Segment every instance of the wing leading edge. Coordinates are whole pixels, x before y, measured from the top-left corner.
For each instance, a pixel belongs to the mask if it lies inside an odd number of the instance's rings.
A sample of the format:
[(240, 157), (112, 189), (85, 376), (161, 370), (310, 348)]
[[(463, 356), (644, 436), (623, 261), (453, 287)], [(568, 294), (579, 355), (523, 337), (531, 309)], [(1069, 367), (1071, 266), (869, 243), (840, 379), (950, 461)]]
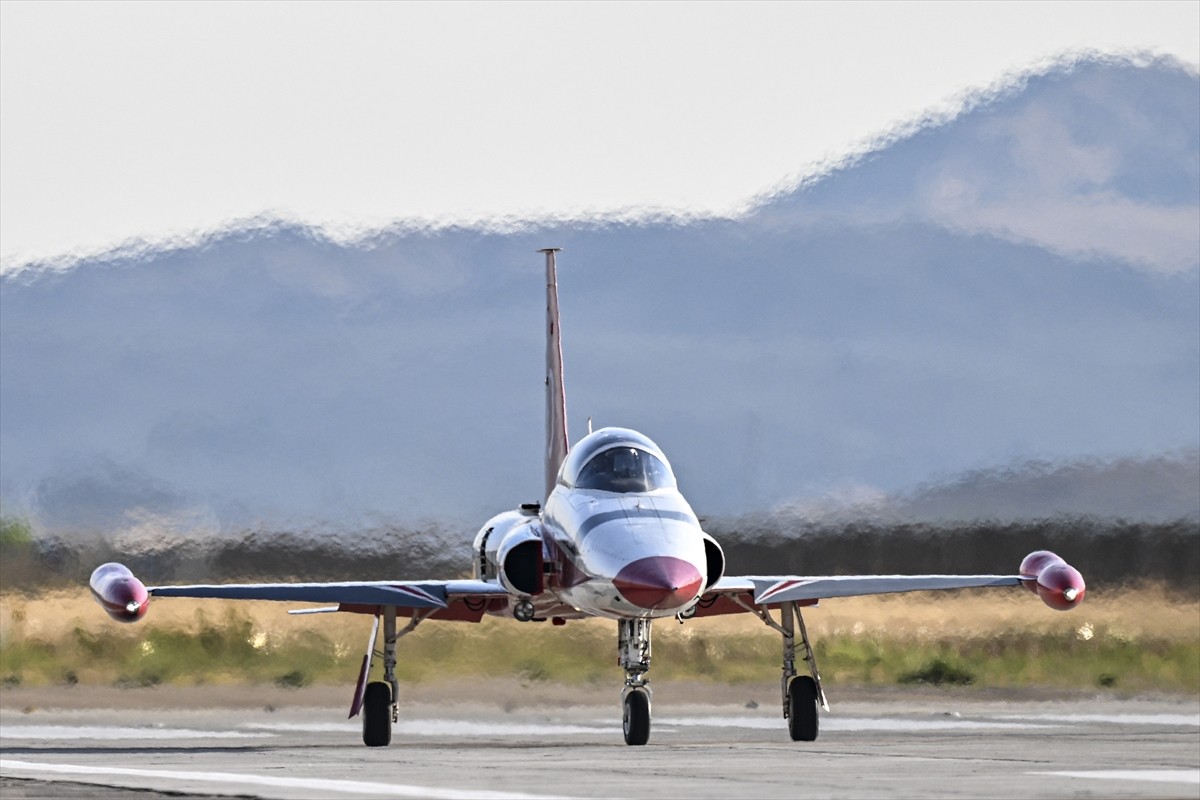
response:
[(723, 578), (709, 591), (716, 593), (739, 593), (752, 592), (756, 604), (802, 601), (903, 592), (1013, 586), (1021, 584), (1021, 577), (1013, 575), (864, 575), (860, 576), (754, 576)]
[(387, 606), (416, 609), (446, 609), (452, 601), (459, 599), (484, 599), (507, 596), (506, 590), (498, 583), (474, 580), (455, 580), (451, 581), (396, 581), (297, 583), (275, 583), (165, 586), (148, 587), (150, 596), (327, 603), (336, 603), (348, 606)]
[(696, 616), (708, 616), (752, 611), (752, 606), (768, 606), (794, 602), (803, 605), (815, 605), (819, 600), (904, 592), (1017, 586), (1022, 583), (1022, 577), (1014, 575), (891, 575), (813, 576), (784, 575), (780, 576), (739, 576), (722, 578), (701, 597), (696, 606)]

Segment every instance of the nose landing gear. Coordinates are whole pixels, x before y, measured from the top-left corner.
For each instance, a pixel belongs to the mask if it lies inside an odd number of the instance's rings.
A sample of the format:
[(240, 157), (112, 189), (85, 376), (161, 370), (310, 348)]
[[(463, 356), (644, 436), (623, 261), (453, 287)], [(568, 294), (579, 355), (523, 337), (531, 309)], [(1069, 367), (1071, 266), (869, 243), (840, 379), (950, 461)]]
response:
[(628, 746), (641, 746), (648, 742), (651, 724), (651, 692), (648, 679), (644, 676), (648, 672), (651, 653), (651, 619), (623, 619), (618, 622), (619, 639), (618, 644), (619, 664), (626, 672), (625, 684), (622, 694), (624, 739)]

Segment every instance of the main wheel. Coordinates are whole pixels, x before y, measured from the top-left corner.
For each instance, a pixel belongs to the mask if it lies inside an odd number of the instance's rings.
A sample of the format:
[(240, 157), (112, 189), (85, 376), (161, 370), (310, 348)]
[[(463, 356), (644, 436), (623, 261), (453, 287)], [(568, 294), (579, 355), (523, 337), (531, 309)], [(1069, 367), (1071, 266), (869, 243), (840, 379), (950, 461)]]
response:
[(368, 684), (365, 691), (362, 709), (363, 720), (363, 743), (370, 747), (383, 747), (390, 745), (392, 716), (391, 708), (392, 704), (391, 688), (388, 683), (376, 681)]
[(811, 676), (798, 676), (791, 681), (788, 688), (788, 725), (790, 737), (794, 741), (813, 741), (817, 739), (819, 727), (819, 716), (816, 684)]
[(632, 746), (638, 746), (645, 745), (648, 741), (650, 733), (651, 721), (649, 698), (645, 692), (640, 690), (632, 690), (625, 695), (623, 706), (623, 727), (625, 743)]

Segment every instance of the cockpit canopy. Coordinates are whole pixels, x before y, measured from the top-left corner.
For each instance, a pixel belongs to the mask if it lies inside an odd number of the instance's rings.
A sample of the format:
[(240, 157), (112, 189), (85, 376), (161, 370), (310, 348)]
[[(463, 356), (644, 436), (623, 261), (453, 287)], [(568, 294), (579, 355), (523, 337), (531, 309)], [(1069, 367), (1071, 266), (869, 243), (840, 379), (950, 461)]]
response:
[(621, 493), (642, 492), (676, 488), (676, 482), (670, 467), (661, 451), (651, 440), (632, 430), (613, 428), (604, 428), (585, 437), (569, 453), (562, 466), (559, 481), (569, 487)]
[(662, 488), (675, 488), (675, 482), (669, 470), (661, 460), (649, 452), (628, 446), (615, 446), (598, 453), (584, 466), (575, 483), (575, 488), (625, 493), (634, 492), (647, 492)]

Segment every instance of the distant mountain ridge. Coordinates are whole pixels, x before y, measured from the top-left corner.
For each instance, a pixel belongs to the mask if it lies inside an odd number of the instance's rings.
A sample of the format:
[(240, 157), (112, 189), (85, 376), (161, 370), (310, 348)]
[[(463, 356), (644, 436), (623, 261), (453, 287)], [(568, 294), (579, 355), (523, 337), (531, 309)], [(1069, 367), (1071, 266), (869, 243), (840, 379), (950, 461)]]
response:
[(1024, 462), (1005, 467), (974, 470), (939, 481), (932, 481), (907, 491), (866, 493), (850, 491), (823, 497), (814, 497), (777, 508), (767, 517), (778, 530), (796, 530), (867, 521), (881, 526), (929, 523), (943, 526), (1022, 523), (1089, 518), (1111, 522), (1125, 520), (1158, 524), (1182, 521), (1200, 525), (1200, 450), (1191, 449), (1150, 458), (1126, 458), (1109, 461)]
[(851, 167), (807, 182), (767, 203), (758, 213), (770, 218), (795, 218), (796, 213), (875, 224), (920, 219), (967, 233), (986, 233), (1015, 241), (1030, 242), (1068, 256), (1111, 258), (1172, 274), (1193, 270), (1200, 247), (1200, 228), (1197, 224), (1200, 165), (1195, 146), (1200, 133), (1200, 99), (1195, 71), (1167, 60), (1136, 68), (1123, 59), (1094, 59), (1065, 62), (1045, 71), (1019, 76), (966, 102), (970, 112), (947, 122), (935, 120), (885, 147), (850, 160)]
[[(567, 390), (574, 439), (587, 419), (639, 428), (663, 445), (700, 513), (752, 513), (851, 485), (890, 497), (932, 480), (1009, 463), (1143, 460), (1200, 447), (1200, 77), (1168, 64), (1137, 65), (1100, 60), (1035, 75), (1014, 92), (896, 142), (734, 219), (555, 222), (430, 229), (399, 226), (354, 244), (340, 243), (304, 226), (276, 223), (221, 232), (180, 246), (125, 250), (55, 270), (34, 266), (0, 277), (0, 493), (5, 509), (32, 513), (48, 528), (113, 530), (151, 518), (165, 525), (236, 528), (256, 523), (347, 524), (434, 518), (465, 525), (537, 495), (540, 480), (542, 292), (538, 247), (559, 245)], [(1157, 513), (1149, 501), (1126, 516)]]

